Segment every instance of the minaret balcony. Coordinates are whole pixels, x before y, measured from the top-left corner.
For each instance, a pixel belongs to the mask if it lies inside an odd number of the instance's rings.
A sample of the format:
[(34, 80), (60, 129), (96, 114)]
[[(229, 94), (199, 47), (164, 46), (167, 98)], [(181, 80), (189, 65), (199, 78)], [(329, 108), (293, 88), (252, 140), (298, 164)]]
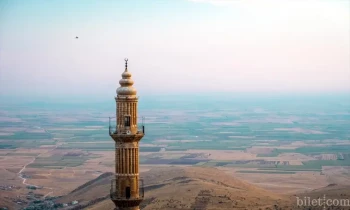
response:
[(142, 135), (143, 137), (144, 133), (144, 130), (145, 128), (143, 124), (142, 127), (138, 127), (136, 133), (133, 133), (129, 131), (132, 129), (118, 129), (114, 126), (110, 126), (109, 129), (109, 134), (110, 136), (117, 135), (123, 135), (127, 136), (134, 135)]
[[(136, 130), (136, 134), (135, 131), (135, 126), (134, 128), (126, 127), (118, 128), (116, 125), (115, 121), (113, 120), (114, 122), (113, 124), (110, 119), (115, 119), (115, 117), (109, 117), (109, 135), (113, 137), (113, 136), (118, 135), (123, 135), (128, 136), (132, 135), (143, 136), (145, 133), (144, 117), (141, 117), (141, 123), (137, 123)], [(132, 132), (133, 131), (135, 132)]]

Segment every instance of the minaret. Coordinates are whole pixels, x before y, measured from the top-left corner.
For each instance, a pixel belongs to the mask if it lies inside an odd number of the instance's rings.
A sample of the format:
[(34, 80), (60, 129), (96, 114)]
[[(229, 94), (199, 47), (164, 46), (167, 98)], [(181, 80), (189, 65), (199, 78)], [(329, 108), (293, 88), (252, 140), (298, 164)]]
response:
[(125, 59), (125, 71), (121, 74), (122, 78), (119, 82), (120, 86), (117, 90), (117, 96), (115, 97), (116, 105), (116, 124), (115, 128), (110, 126), (109, 132), (115, 143), (115, 177), (112, 181), (110, 196), (115, 205), (117, 210), (139, 210), (139, 204), (142, 202), (144, 194), (143, 187), (143, 181), (139, 179), (139, 142), (144, 135), (144, 125), (139, 131), (137, 119), (137, 109), (138, 97), (136, 96), (137, 90), (132, 86), (134, 82), (131, 78), (131, 74), (128, 70), (127, 65), (128, 59)]

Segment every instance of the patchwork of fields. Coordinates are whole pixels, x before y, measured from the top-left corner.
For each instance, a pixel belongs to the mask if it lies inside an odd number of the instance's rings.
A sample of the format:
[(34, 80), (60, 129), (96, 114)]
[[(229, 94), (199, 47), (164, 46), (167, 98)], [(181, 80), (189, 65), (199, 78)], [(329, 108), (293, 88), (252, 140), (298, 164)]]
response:
[[(143, 170), (164, 165), (215, 167), (246, 180), (277, 191), (290, 185), (291, 191), (306, 190), (301, 186), (313, 179), (321, 180), (318, 185), (311, 185), (306, 189), (312, 189), (334, 183), (340, 183), (350, 180), (350, 109), (349, 100), (335, 98), (325, 99), (304, 99), (296, 101), (290, 98), (250, 99), (243, 100), (222, 98), (212, 100), (205, 98), (188, 99), (175, 103), (175, 98), (165, 97), (154, 102), (150, 99), (140, 100), (139, 115), (145, 117), (146, 134), (140, 144), (140, 162)], [(57, 108), (58, 105), (45, 105), (37, 104), (24, 106), (0, 105), (0, 158), (1, 168), (0, 175), (4, 174), (5, 178), (0, 185), (10, 183), (20, 186), (28, 185), (43, 186), (43, 194), (58, 195), (68, 192), (76, 186), (105, 172), (114, 170), (114, 141), (108, 136), (109, 124), (109, 117), (114, 115), (114, 102), (112, 99), (109, 104), (100, 106), (76, 105)], [(280, 188), (272, 183), (272, 178), (280, 183)], [(75, 184), (63, 186), (66, 182)], [(23, 174), (27, 180), (23, 182)], [(293, 178), (294, 183), (290, 183)]]

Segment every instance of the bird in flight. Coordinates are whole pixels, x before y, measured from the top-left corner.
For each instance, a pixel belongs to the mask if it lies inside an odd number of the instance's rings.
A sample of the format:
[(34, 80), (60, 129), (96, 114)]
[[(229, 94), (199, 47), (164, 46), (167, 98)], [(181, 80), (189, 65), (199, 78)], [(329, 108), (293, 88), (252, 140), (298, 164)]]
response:
[(74, 38), (78, 39), (80, 37), (77, 36)]

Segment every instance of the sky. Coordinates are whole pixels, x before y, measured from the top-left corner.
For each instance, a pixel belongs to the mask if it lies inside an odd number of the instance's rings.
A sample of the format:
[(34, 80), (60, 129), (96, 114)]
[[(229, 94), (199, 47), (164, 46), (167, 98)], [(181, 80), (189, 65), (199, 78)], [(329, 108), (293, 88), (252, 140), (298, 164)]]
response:
[(161, 93), (165, 94), (260, 93), (350, 93), (350, 17), (350, 1), (346, 0), (138, 0), (118, 1), (104, 0), (0, 0), (0, 96), (37, 97), (61, 98), (66, 97), (114, 97), (118, 82), (124, 69), (124, 57), (129, 58), (129, 70), (132, 74), (139, 95), (156, 94)]

